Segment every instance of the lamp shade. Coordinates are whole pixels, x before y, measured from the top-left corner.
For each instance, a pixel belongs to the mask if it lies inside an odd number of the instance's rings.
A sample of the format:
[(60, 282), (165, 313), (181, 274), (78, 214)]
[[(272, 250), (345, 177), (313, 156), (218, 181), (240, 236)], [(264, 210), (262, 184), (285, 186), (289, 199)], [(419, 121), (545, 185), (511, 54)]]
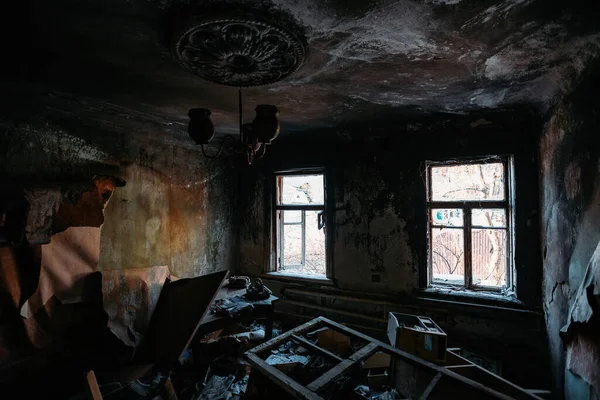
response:
[(280, 125), (278, 115), (279, 111), (277, 107), (272, 105), (259, 105), (255, 108), (256, 116), (252, 123), (252, 130), (253, 134), (261, 143), (268, 144), (278, 136), (280, 129)]
[(209, 109), (201, 108), (193, 108), (195, 109), (190, 109), (188, 114), (190, 119), (188, 127), (188, 134), (197, 145), (208, 144), (210, 140), (214, 137), (214, 126), (210, 118), (211, 112)]

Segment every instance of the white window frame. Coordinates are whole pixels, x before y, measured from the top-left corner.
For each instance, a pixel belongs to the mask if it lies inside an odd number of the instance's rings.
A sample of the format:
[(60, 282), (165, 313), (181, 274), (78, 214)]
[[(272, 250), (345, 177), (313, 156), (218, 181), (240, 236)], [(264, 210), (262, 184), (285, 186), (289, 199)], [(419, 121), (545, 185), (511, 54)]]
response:
[[(498, 292), (504, 294), (515, 294), (514, 239), (514, 164), (512, 156), (488, 156), (483, 158), (458, 159), (441, 161), (426, 161), (427, 191), (427, 231), (428, 241), (427, 258), (428, 262), (427, 275), (427, 287), (444, 287), (459, 288), (471, 291), (477, 291)], [(471, 216), (472, 210), (483, 208), (504, 209), (506, 214), (506, 227), (490, 229), (501, 229), (507, 231), (506, 266), (506, 280), (504, 287), (473, 285), (471, 248), (472, 228), (478, 229), (472, 225)], [(435, 201), (432, 198), (432, 167), (443, 167), (475, 164), (500, 163), (504, 165), (504, 190), (505, 200)], [(433, 257), (432, 228), (436, 228), (431, 218), (432, 209), (461, 209), (463, 213), (463, 227), (452, 227), (444, 226), (444, 229), (459, 229), (463, 231), (464, 277), (464, 282), (460, 284), (433, 280)]]
[[(301, 169), (299, 170), (275, 172), (274, 177), (273, 201), (274, 217), (274, 232), (275, 238), (274, 243), (276, 251), (275, 254), (275, 262), (271, 269), (272, 272), (280, 272), (309, 278), (313, 278), (313, 275), (305, 275), (287, 271), (284, 267), (301, 267), (305, 266), (306, 256), (306, 211), (319, 211), (324, 219), (326, 216), (327, 192), (326, 181), (326, 177), (324, 169)], [(281, 194), (281, 178), (285, 176), (302, 176), (304, 175), (320, 175), (323, 177), (324, 201), (322, 205), (315, 205), (311, 204), (301, 205), (286, 205), (280, 204)], [(283, 266), (284, 254), (284, 243), (282, 239), (283, 229), (285, 225), (302, 225), (302, 259), (301, 264)], [(285, 211), (301, 211), (301, 222), (286, 223), (283, 217)], [(328, 239), (328, 235), (324, 234), (325, 260), (325, 277), (330, 278)]]

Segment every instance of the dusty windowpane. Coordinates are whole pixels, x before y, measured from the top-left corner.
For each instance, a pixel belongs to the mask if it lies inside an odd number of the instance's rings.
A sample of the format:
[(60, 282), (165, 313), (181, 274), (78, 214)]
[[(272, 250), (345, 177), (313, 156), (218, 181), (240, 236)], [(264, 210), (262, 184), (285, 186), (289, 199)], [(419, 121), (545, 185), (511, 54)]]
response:
[[(326, 275), (326, 267), (325, 238), (324, 230), (318, 230), (318, 211), (304, 211), (306, 228), (305, 235), (305, 264), (301, 265), (302, 256), (301, 225), (285, 225), (284, 241), (284, 264), (282, 269), (288, 272), (307, 275)], [(297, 229), (288, 229), (291, 227), (297, 227)]]
[(506, 211), (503, 209), (472, 209), (472, 225), (479, 227), (506, 227)]
[(284, 270), (287, 266), (296, 265), (300, 265), (302, 262), (302, 224), (296, 225), (284, 225), (283, 230), (283, 247), (284, 257), (283, 264)]
[(317, 175), (298, 175), (282, 176), (281, 199), (279, 200), (281, 205), (301, 205), (305, 204), (316, 205), (324, 205), (324, 178), (322, 174)]
[(304, 274), (326, 274), (325, 238), (324, 229), (318, 230), (318, 211), (306, 211), (306, 262), (302, 272)]
[(507, 245), (507, 231), (499, 229), (472, 229), (472, 262), (473, 284), (478, 286), (501, 287), (506, 285), (507, 255), (506, 251)]
[(454, 229), (432, 228), (432, 249), (431, 249), (433, 280), (439, 282), (458, 284), (464, 284), (464, 234), (462, 229)]
[(505, 200), (504, 185), (504, 165), (501, 163), (487, 163), (483, 164), (470, 164), (447, 166), (431, 166), (432, 201), (462, 201), (485, 200)]
[(431, 220), (434, 225), (452, 226), (463, 227), (463, 209), (431, 209)]
[(284, 223), (301, 223), (302, 221), (302, 211), (298, 210), (285, 210), (284, 213), (283, 217), (284, 219)]
[[(318, 214), (322, 211), (301, 209), (299, 210), (287, 210), (283, 211), (280, 237), (283, 254), (280, 270), (296, 274), (307, 275), (326, 275), (325, 230), (318, 230)], [(308, 174), (306, 175), (286, 175), (278, 177), (279, 190), (278, 205), (311, 206), (324, 206), (324, 174)]]

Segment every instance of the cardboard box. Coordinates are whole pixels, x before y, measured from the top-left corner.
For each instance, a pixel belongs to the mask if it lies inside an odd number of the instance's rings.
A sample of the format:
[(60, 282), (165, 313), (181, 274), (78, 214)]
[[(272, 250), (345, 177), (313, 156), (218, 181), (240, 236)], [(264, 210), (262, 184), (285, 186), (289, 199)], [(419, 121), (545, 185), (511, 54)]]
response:
[(439, 326), (430, 318), (414, 315), (390, 312), (388, 319), (388, 326), (387, 331), (390, 342), (393, 346), (423, 359), (436, 363), (445, 362), (446, 358), (447, 336)]
[(391, 362), (391, 355), (384, 352), (378, 352), (362, 362), (362, 369), (367, 372), (367, 383), (370, 388), (378, 390), (384, 385), (390, 385), (390, 380), (389, 373)]

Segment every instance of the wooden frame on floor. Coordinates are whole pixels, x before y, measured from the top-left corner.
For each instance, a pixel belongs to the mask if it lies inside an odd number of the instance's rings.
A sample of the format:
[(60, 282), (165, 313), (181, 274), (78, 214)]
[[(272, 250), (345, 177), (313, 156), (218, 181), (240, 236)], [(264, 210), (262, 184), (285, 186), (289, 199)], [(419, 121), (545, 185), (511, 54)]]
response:
[[(449, 394), (454, 398), (479, 400), (492, 399), (542, 399), (538, 396), (491, 373), (488, 374), (499, 382), (494, 388), (457, 373), (456, 369), (439, 366), (414, 356), (368, 336), (323, 317), (319, 317), (262, 344), (245, 353), (253, 368), (273, 383), (290, 395), (290, 398), (311, 400), (323, 400), (320, 394), (338, 377), (361, 363), (377, 352), (384, 352), (391, 356), (390, 368), (392, 385), (403, 397), (427, 400), (447, 399)], [(302, 385), (286, 374), (265, 361), (264, 354), (290, 340), (299, 344), (336, 362), (335, 366), (307, 385)], [(358, 339), (368, 344), (345, 358), (335, 354), (303, 338), (303, 334), (322, 328), (329, 328), (352, 338)], [(510, 394), (496, 390), (505, 388), (509, 389)], [(468, 365), (469, 369), (482, 369), (474, 365)]]

